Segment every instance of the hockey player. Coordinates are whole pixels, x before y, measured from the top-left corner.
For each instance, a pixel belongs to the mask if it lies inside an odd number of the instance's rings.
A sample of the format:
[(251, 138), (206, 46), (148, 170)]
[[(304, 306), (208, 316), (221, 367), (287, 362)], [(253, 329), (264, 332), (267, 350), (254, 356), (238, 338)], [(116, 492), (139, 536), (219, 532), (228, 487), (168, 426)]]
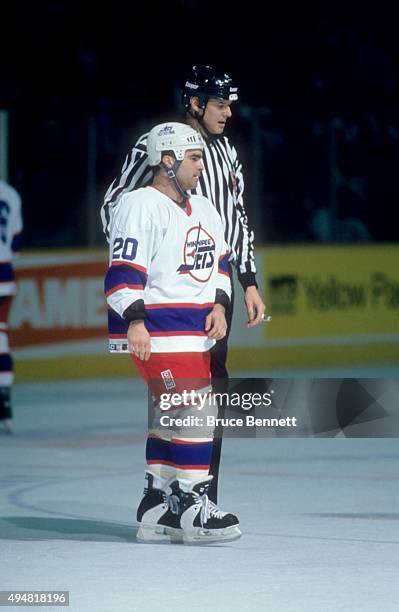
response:
[[(191, 400), (174, 407), (173, 416), (192, 417), (198, 414), (197, 397), (210, 392), (210, 348), (225, 335), (227, 327), (225, 312), (230, 303), (231, 287), (228, 271), (228, 251), (219, 214), (207, 199), (196, 195), (188, 197), (187, 190), (195, 189), (203, 169), (202, 154), (204, 145), (200, 133), (181, 123), (166, 123), (155, 126), (148, 135), (147, 144), (148, 161), (153, 170), (152, 185), (123, 195), (110, 220), (110, 266), (104, 283), (109, 310), (110, 348), (112, 352), (130, 352), (139, 371), (147, 382), (155, 403), (155, 417), (146, 444), (146, 488), (136, 516), (140, 526), (137, 537), (140, 541), (179, 540), (186, 542), (207, 542), (235, 539), (241, 535), (236, 515), (223, 512), (208, 498), (207, 493), (212, 477), (209, 472), (214, 432), (205, 426), (195, 435), (190, 428), (174, 427), (163, 429), (159, 427), (161, 413), (160, 400), (163, 392), (184, 393), (190, 380)], [(209, 399), (204, 414), (216, 410)]]
[(8, 317), (13, 297), (16, 292), (16, 287), (12, 263), (14, 256), (20, 249), (22, 228), (21, 205), (20, 197), (16, 190), (4, 181), (0, 180), (0, 423), (5, 431), (9, 432), (8, 421), (12, 416), (11, 397), (10, 393), (13, 381), (13, 362), (9, 347), (8, 336)]
[[(210, 200), (222, 219), (225, 238), (230, 250), (229, 263), (229, 273), (232, 266), (236, 267), (238, 279), (243, 289), (248, 318), (248, 328), (262, 323), (265, 306), (258, 291), (254, 256), (253, 233), (250, 229), (245, 208), (244, 181), (241, 162), (235, 146), (224, 134), (226, 126), (233, 114), (233, 106), (239, 103), (239, 90), (237, 84), (223, 69), (210, 65), (194, 65), (182, 87), (185, 114), (183, 120), (203, 136), (204, 142), (203, 158), (204, 170), (191, 193), (203, 195)], [(101, 214), (105, 234), (109, 240), (109, 224), (112, 213), (118, 206), (122, 195), (145, 185), (151, 176), (151, 169), (146, 148), (148, 134), (143, 134), (128, 154), (119, 175), (110, 186), (105, 196)], [(226, 311), (227, 333), (211, 350), (211, 369), (213, 385), (221, 391), (227, 390), (228, 374), (226, 366), (227, 354), (227, 344), (232, 319), (234, 295)], [(216, 503), (223, 428), (219, 427), (213, 448), (211, 470), (214, 477), (209, 490), (209, 497)], [(223, 417), (223, 409), (221, 405), (219, 417)]]

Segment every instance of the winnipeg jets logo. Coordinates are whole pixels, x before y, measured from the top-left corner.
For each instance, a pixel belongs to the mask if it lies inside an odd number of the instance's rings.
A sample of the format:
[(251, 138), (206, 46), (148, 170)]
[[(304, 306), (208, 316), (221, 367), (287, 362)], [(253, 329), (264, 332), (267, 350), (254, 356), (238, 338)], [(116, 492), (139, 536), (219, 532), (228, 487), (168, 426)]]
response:
[(215, 261), (214, 250), (215, 252), (215, 239), (200, 225), (190, 228), (187, 233), (184, 248), (184, 263), (176, 270), (181, 274), (189, 274), (191, 277), (200, 282), (207, 282), (211, 276)]

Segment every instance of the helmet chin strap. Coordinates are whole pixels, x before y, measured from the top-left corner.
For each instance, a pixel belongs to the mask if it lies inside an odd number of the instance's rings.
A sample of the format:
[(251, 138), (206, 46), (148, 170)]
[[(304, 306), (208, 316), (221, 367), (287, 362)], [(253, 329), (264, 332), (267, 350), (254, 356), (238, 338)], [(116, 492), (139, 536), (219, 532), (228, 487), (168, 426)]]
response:
[(182, 161), (175, 160), (172, 167), (170, 168), (165, 164), (161, 161), (159, 165), (166, 173), (169, 179), (170, 180), (180, 196), (183, 198), (184, 202), (188, 199), (187, 193), (183, 190), (178, 181), (176, 175), (180, 166)]

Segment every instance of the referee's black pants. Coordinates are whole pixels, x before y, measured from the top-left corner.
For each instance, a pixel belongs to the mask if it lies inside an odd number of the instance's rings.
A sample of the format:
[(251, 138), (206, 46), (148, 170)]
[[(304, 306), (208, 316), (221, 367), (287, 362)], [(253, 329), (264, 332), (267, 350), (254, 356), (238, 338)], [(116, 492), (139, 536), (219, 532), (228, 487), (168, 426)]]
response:
[[(227, 325), (227, 332), (225, 337), (217, 342), (211, 350), (211, 379), (213, 391), (217, 393), (228, 393), (229, 377), (226, 365), (228, 346), (228, 338), (230, 333), (232, 321), (234, 301), (234, 291), (232, 277), (232, 272), (230, 267), (230, 274), (232, 290), (230, 305), (225, 314)], [(214, 440), (209, 474), (213, 476), (208, 492), (209, 498), (217, 504), (219, 470), (221, 454), (223, 427), (219, 425), (215, 429), (214, 436)], [(225, 407), (223, 403), (218, 405), (218, 418), (224, 418)]]

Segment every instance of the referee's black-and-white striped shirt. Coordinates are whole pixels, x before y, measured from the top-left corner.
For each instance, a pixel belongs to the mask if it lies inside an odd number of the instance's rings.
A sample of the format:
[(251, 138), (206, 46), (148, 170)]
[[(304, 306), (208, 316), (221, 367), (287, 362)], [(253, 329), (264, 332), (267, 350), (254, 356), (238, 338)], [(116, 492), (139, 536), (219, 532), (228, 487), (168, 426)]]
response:
[[(197, 189), (190, 193), (203, 195), (211, 201), (218, 211), (221, 217), (225, 231), (225, 239), (231, 250), (230, 260), (235, 264), (239, 280), (245, 290), (247, 286), (256, 284), (255, 277), (256, 269), (254, 260), (253, 233), (248, 226), (248, 221), (243, 202), (244, 183), (241, 164), (238, 159), (236, 149), (229, 142), (228, 137), (222, 136), (205, 141), (203, 156), (204, 170), (201, 175)], [(126, 158), (120, 174), (113, 182), (107, 191), (101, 211), (101, 215), (104, 232), (109, 241), (109, 225), (113, 209), (117, 206), (120, 198), (123, 194), (146, 185), (152, 179), (152, 171), (148, 164), (146, 149), (147, 138), (148, 134), (143, 134)]]

